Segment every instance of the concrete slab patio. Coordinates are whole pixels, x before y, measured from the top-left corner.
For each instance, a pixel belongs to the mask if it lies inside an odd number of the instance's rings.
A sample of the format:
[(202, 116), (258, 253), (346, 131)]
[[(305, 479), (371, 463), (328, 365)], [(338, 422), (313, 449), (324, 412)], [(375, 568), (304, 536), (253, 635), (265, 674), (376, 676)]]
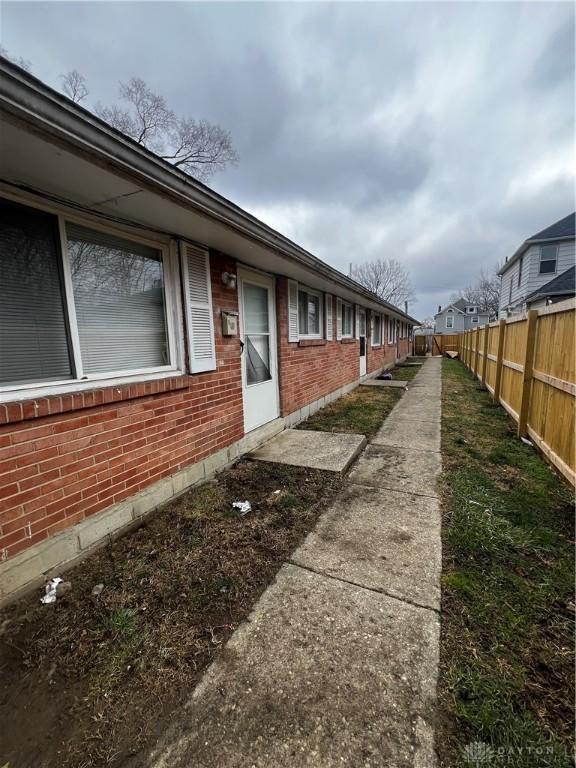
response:
[[(403, 397), (350, 474), (347, 485), (257, 603), (247, 622), (239, 627), (193, 693), (185, 711), (177, 718), (148, 764), (158, 768), (375, 768), (435, 768), (436, 762), (434, 747), (435, 698), (438, 663), (441, 548), (439, 503), (434, 484), (440, 469), (440, 360), (428, 359), (413, 381), (421, 384)], [(429, 418), (416, 427), (413, 420), (416, 409)]]
[(350, 465), (366, 445), (366, 439), (364, 435), (286, 429), (257, 449), (247, 454), (247, 458), (257, 460), (343, 473)]
[(372, 387), (404, 388), (406, 388), (409, 382), (405, 381), (399, 380), (374, 379), (370, 379), (362, 382), (361, 386)]

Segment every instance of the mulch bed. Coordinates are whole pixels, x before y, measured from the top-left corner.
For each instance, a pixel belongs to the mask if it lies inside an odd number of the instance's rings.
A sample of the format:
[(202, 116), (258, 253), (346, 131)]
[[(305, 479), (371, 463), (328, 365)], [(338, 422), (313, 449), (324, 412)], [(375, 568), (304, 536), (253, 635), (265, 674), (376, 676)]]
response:
[[(148, 518), (139, 529), (107, 545), (65, 575), (72, 588), (52, 605), (41, 605), (38, 592), (0, 612), (0, 766), (7, 761), (12, 768), (91, 768), (97, 766), (142, 766), (150, 747), (167, 726), (175, 710), (187, 700), (206, 666), (213, 660), (237, 625), (247, 616), (255, 602), (285, 560), (313, 526), (320, 513), (341, 487), (342, 478), (332, 473), (243, 460), (210, 483), (192, 490)], [(252, 502), (252, 511), (243, 517), (232, 509), (231, 502), (246, 499)], [(92, 595), (94, 586), (104, 584), (100, 595)]]

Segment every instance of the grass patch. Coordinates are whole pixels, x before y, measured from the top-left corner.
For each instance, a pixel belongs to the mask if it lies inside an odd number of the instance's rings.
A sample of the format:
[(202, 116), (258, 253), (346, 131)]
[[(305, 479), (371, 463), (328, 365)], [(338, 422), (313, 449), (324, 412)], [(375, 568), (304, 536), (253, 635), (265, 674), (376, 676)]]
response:
[(350, 393), (327, 406), (296, 426), (296, 429), (363, 434), (368, 437), (374, 435), (381, 426), (384, 420), (401, 397), (401, 391), (390, 389), (382, 389), (359, 386)]
[(491, 762), (517, 768), (553, 767), (566, 768), (573, 765), (574, 701), (574, 595), (573, 492), (551, 469), (533, 449), (515, 438), (515, 426), (458, 361), (443, 360), (442, 475), (443, 515), (443, 578), (440, 700), (443, 717), (437, 742), (442, 765), (458, 768), (465, 762), (465, 745), (481, 741), (497, 754)]
[(399, 365), (392, 369), (393, 379), (403, 381), (410, 381), (421, 371), (421, 366), (415, 366)]
[[(181, 708), (205, 669), (272, 579), (283, 562), (313, 526), (320, 513), (341, 487), (342, 479), (333, 473), (243, 460), (210, 483), (192, 490), (146, 520), (140, 528), (101, 549), (66, 574), (73, 588), (49, 607), (39, 603), (40, 589), (27, 598), (0, 611), (0, 765), (22, 766), (37, 765), (46, 768), (94, 768), (147, 764), (147, 749), (168, 726), (174, 712)], [(250, 499), (253, 511), (242, 517), (232, 509), (232, 501)], [(97, 583), (105, 585), (98, 597), (91, 592)]]

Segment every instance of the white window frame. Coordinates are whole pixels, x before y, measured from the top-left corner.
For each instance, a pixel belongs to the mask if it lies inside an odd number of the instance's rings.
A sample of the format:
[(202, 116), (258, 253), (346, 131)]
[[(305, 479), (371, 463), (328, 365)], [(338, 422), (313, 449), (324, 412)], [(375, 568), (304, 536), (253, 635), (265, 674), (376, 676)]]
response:
[[(177, 247), (175, 242), (147, 237), (107, 225), (88, 216), (71, 215), (53, 206), (45, 205), (18, 195), (7, 194), (2, 190), (0, 198), (52, 214), (57, 218), (60, 253), (63, 276), (63, 298), (67, 311), (67, 323), (69, 330), (69, 347), (74, 377), (56, 381), (19, 384), (0, 385), (0, 403), (10, 402), (121, 385), (165, 378), (184, 373), (183, 336), (175, 330), (182, 327), (182, 311), (178, 299), (180, 286)], [(149, 246), (160, 252), (162, 257), (167, 338), (170, 361), (168, 365), (149, 368), (122, 370), (87, 375), (83, 372), (78, 329), (76, 318), (66, 231), (66, 222), (76, 223), (90, 229), (109, 233), (127, 240)]]
[(466, 306), (466, 311), (468, 314), (472, 314), (476, 313), (476, 306), (468, 306), (467, 308)]
[(300, 333), (300, 327), (298, 337), (303, 340), (314, 339), (324, 339), (324, 306), (323, 308), (324, 301), (323, 294), (320, 292), (309, 288), (301, 284), (298, 284), (298, 326), (299, 328), (300, 308), (300, 293), (303, 293), (314, 296), (318, 298), (319, 314), (319, 330), (317, 333), (309, 334)]
[(451, 316), (446, 316), (445, 321), (445, 326), (447, 329), (449, 328), (453, 329), (454, 325), (454, 319), (453, 315), (449, 315)]
[[(379, 347), (382, 345), (383, 331), (383, 323), (384, 319), (382, 314), (374, 313), (372, 315), (371, 341), (371, 348)], [(374, 327), (376, 318), (378, 318), (380, 322), (380, 332), (378, 335), (378, 339), (375, 343), (374, 336)]]
[(479, 322), (479, 317), (477, 316), (471, 318), (471, 323), (474, 324), (478, 324)]
[[(354, 337), (354, 308), (352, 304), (343, 300), (341, 302), (342, 328), (342, 332), (341, 339), (350, 339)], [(350, 312), (350, 333), (345, 333), (344, 331), (346, 311), (346, 308), (349, 308)]]
[(388, 344), (392, 345), (396, 344), (397, 340), (397, 320), (392, 317), (388, 317)]
[[(539, 275), (552, 275), (557, 274), (558, 267), (559, 249), (559, 245), (550, 244), (540, 246), (539, 263)], [(549, 272), (541, 272), (541, 266), (543, 261), (548, 262), (553, 260), (551, 259), (542, 259), (543, 251), (545, 247), (555, 247), (555, 254), (554, 263), (555, 267), (553, 271)]]

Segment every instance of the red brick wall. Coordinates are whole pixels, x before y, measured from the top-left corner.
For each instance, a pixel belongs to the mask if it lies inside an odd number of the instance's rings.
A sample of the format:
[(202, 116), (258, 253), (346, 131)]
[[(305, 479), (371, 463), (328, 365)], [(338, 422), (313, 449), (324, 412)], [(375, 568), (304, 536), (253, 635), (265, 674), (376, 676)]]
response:
[(367, 372), (372, 373), (385, 367), (391, 366), (397, 358), (403, 358), (409, 354), (409, 340), (406, 338), (398, 339), (398, 344), (387, 344), (388, 334), (388, 327), (385, 323), (384, 332), (384, 342), (381, 346), (375, 347), (371, 347), (371, 339), (368, 337), (368, 347)]
[(237, 311), (237, 292), (223, 288), (220, 275), (224, 271), (235, 271), (235, 264), (219, 255), (211, 255), (212, 281), (218, 371), (207, 373), (48, 398), (0, 407), (0, 511), (0, 559), (4, 559), (113, 504), (117, 503), (163, 478), (240, 439), (243, 434), (243, 412), (238, 339), (221, 337), (220, 309)]
[(307, 342), (288, 342), (288, 331), (287, 279), (279, 278), (277, 282), (278, 352), (278, 360), (280, 383), (281, 416), (284, 416), (359, 378), (359, 340), (350, 340), (336, 341), (336, 302), (333, 296), (333, 341)]

